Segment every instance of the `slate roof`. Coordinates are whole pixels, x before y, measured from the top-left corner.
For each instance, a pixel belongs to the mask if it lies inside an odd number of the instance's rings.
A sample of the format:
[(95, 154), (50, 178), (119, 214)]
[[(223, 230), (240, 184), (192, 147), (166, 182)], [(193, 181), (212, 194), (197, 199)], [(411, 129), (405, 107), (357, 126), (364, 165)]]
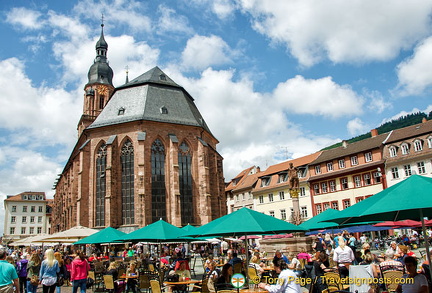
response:
[(129, 122), (144, 120), (194, 126), (203, 128), (211, 134), (209, 129), (199, 111), (194, 103), (192, 98), (185, 89), (177, 84), (160, 69), (157, 67), (154, 68), (116, 89), (113, 95), (105, 107), (93, 123), (88, 127), (89, 129)]
[(341, 146), (336, 148), (331, 149), (322, 151), (321, 155), (314, 161), (310, 164), (317, 164), (333, 160), (337, 158), (341, 158), (355, 154), (357, 154), (369, 150), (380, 147), (388, 136), (390, 133), (384, 133), (373, 137), (356, 142), (352, 143), (348, 143), (346, 147)]

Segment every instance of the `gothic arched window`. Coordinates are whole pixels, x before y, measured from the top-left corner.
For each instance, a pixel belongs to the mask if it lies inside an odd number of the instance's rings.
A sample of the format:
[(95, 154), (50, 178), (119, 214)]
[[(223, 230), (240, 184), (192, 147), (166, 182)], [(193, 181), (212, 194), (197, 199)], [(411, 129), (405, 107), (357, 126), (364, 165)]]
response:
[(165, 151), (164, 146), (160, 140), (156, 139), (152, 145), (151, 150), (151, 158), (152, 180), (151, 188), (152, 190), (152, 222), (158, 221), (161, 218), (166, 220), (166, 201), (165, 178)]
[(134, 224), (134, 149), (131, 141), (127, 140), (124, 144), (121, 150), (121, 183), (122, 205), (122, 224), (125, 225), (130, 224)]
[(192, 184), (191, 161), (192, 157), (190, 148), (184, 141), (179, 147), (178, 153), (179, 173), (180, 204), (181, 212), (181, 222), (182, 226), (192, 223), (194, 223), (194, 217), (192, 189)]
[(107, 156), (106, 145), (102, 144), (99, 148), (97, 153), (96, 164), (96, 226), (105, 226), (105, 206), (106, 184), (106, 160)]

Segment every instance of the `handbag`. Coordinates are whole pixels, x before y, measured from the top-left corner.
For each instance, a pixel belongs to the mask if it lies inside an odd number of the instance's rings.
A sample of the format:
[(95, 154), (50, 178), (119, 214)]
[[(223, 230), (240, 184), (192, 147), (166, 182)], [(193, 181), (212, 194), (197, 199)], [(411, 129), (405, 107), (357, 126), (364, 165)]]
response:
[(43, 278), (41, 283), (46, 286), (51, 286), (55, 284), (56, 284), (57, 278), (58, 277), (45, 277)]
[(38, 286), (39, 284), (39, 279), (37, 275), (33, 275), (30, 279), (30, 284), (34, 286)]
[(86, 288), (91, 288), (93, 286), (94, 282), (95, 281), (91, 278), (87, 278), (86, 284)]
[(57, 279), (56, 286), (59, 287), (60, 287), (64, 285), (64, 279), (63, 275), (59, 274), (57, 275)]

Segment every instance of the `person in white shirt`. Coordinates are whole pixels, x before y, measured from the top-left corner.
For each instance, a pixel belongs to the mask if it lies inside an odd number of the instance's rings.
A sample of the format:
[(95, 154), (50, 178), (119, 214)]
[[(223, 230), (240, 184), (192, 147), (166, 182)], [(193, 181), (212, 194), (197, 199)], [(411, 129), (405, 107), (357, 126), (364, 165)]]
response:
[(417, 273), (417, 259), (414, 257), (408, 256), (404, 258), (406, 270), (408, 274), (403, 275), (402, 279), (412, 278), (413, 282), (402, 282), (397, 286), (396, 292), (411, 293), (428, 293), (428, 284), (426, 276), (422, 274)]
[(354, 254), (351, 248), (346, 245), (344, 240), (343, 239), (339, 239), (339, 245), (334, 251), (333, 259), (338, 265), (339, 272), (342, 278), (347, 277), (349, 274), (349, 267), (355, 259)]
[(296, 275), (292, 270), (288, 269), (288, 266), (285, 261), (281, 260), (277, 260), (274, 264), (274, 269), (279, 275), (277, 282), (273, 285), (269, 285), (265, 283), (258, 284), (259, 288), (267, 290), (270, 293), (302, 293), (301, 288), (298, 281), (298, 277)]

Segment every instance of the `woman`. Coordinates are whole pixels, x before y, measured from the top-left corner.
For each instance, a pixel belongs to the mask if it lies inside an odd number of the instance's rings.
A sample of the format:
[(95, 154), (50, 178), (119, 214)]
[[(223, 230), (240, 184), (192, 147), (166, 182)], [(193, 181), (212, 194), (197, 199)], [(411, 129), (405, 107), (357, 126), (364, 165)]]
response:
[(292, 270), (288, 269), (288, 265), (283, 260), (279, 260), (273, 263), (276, 273), (279, 274), (278, 280), (275, 285), (270, 285), (263, 283), (258, 284), (258, 288), (264, 289), (271, 293), (297, 292), (301, 293), (301, 288), (298, 281), (296, 283), (297, 277)]
[(298, 277), (300, 277), (302, 273), (302, 265), (298, 259), (297, 259), (295, 254), (292, 252), (291, 251), (288, 255), (288, 260), (289, 258), (290, 263), (288, 266), (288, 268), (294, 270), (294, 271)]
[(76, 293), (79, 286), (81, 290), (81, 293), (85, 293), (86, 289), (86, 284), (88, 272), (90, 268), (90, 267), (87, 261), (83, 252), (77, 252), (77, 257), (73, 260), (72, 265), (71, 275), (71, 279), (73, 286), (73, 293)]
[(403, 275), (403, 279), (411, 278), (415, 281), (411, 282), (401, 282), (397, 288), (395, 292), (407, 292), (428, 293), (428, 287), (427, 278), (422, 274), (417, 273), (417, 259), (411, 256), (407, 256), (404, 260), (407, 274)]
[[(39, 274), (41, 266), (41, 260), (38, 254), (39, 253), (33, 253), (30, 258), (30, 260), (27, 265), (27, 293), (36, 293), (38, 285), (39, 279)], [(37, 283), (34, 283), (36, 280), (37, 277)]]
[(20, 292), (24, 293), (26, 288), (27, 278), (27, 269), (28, 261), (25, 257), (24, 255), (21, 255), (20, 259), (16, 264), (16, 269), (18, 274), (19, 280), (19, 282)]
[(219, 272), (218, 274), (216, 262), (215, 263), (214, 261), (210, 263), (209, 266), (210, 271), (207, 273), (208, 277), (208, 288), (211, 293), (216, 292), (215, 285), (214, 285), (219, 277)]
[(231, 264), (227, 263), (223, 266), (222, 270), (221, 275), (217, 280), (216, 285), (217, 290), (229, 290), (234, 288), (231, 284), (231, 278), (233, 274), (233, 267)]
[(313, 261), (313, 265), (317, 279), (317, 286), (320, 292), (325, 291), (326, 287), (322, 281), (322, 276), (324, 276), (325, 272), (329, 272), (334, 270), (329, 267), (329, 263), (328, 258), (326, 253), (322, 251), (323, 252), (318, 252), (314, 262)]
[(56, 288), (57, 277), (57, 273), (60, 271), (58, 263), (54, 256), (54, 251), (51, 249), (49, 249), (45, 251), (45, 259), (43, 260), (39, 274), (39, 279), (40, 279), (43, 286), (43, 293), (54, 293), (54, 292)]
[(72, 260), (71, 258), (67, 256), (64, 260), (65, 268), (65, 278), (64, 276), (66, 283), (67, 281), (67, 286), (70, 286), (70, 278), (72, 266)]
[(126, 282), (122, 280), (118, 280), (118, 273), (119, 275), (118, 269), (120, 264), (116, 261), (112, 261), (107, 269), (106, 275), (112, 275), (113, 277), (114, 282), (115, 292), (123, 292), (126, 285)]
[(66, 274), (66, 270), (62, 256), (60, 252), (55, 252), (54, 255), (55, 258), (58, 262), (60, 271), (59, 272), (57, 278), (58, 276), (58, 279), (56, 285), (56, 293), (61, 293), (61, 284), (58, 283), (60, 277), (61, 278), (64, 280)]
[(127, 285), (126, 292), (131, 291), (134, 293), (136, 293), (136, 289), (138, 276), (138, 272), (136, 268), (136, 263), (135, 261), (131, 261), (127, 270), (126, 271), (126, 276), (131, 277), (135, 277), (133, 278), (127, 278), (127, 282), (126, 287)]
[(251, 259), (249, 265), (249, 267), (255, 268), (257, 275), (261, 277), (261, 276), (264, 271), (264, 270), (261, 266), (261, 262), (259, 256), (259, 252), (258, 254), (254, 254), (254, 255)]
[(354, 254), (351, 248), (347, 246), (343, 238), (339, 240), (339, 246), (334, 250), (334, 254), (333, 259), (338, 265), (339, 272), (342, 278), (347, 277), (349, 274), (349, 267), (355, 259)]

